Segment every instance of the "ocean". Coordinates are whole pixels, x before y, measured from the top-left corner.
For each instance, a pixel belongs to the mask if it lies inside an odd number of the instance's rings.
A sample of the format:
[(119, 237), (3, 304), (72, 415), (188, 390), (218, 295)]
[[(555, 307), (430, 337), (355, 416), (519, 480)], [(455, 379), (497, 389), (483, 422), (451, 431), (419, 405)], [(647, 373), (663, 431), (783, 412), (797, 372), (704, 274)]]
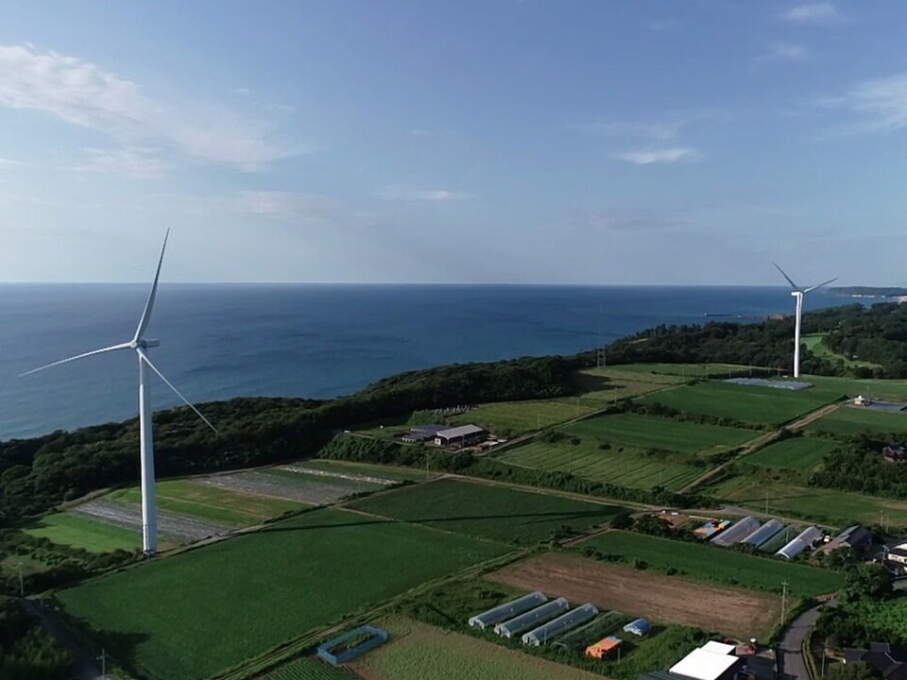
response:
[[(793, 311), (793, 299), (781, 287), (688, 287), (493, 285), (162, 284), (147, 337), (161, 339), (161, 346), (148, 352), (157, 366), (191, 401), (202, 402), (241, 396), (298, 396), (325, 398), (351, 393), (380, 378), (404, 371), (452, 363), (582, 351), (657, 324), (702, 323), (708, 314), (761, 316)], [(20, 379), (17, 374), (51, 361), (131, 339), (148, 290), (146, 284), (0, 284), (0, 440), (130, 418), (137, 413), (137, 367), (134, 352), (119, 352), (85, 359)], [(179, 400), (155, 377), (152, 390), (155, 410), (176, 405)], [(818, 291), (807, 299), (808, 309), (851, 303), (849, 299)]]

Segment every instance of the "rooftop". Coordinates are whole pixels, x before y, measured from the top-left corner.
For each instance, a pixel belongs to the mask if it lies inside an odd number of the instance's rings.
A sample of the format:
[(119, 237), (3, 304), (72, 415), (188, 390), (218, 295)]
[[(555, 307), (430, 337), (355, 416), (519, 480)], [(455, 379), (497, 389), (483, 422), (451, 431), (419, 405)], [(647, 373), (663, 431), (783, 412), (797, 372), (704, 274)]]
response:
[(716, 680), (729, 669), (738, 662), (738, 657), (725, 653), (717, 653), (703, 648), (699, 648), (694, 650), (671, 668), (670, 672), (686, 676), (698, 680)]
[(436, 435), (445, 438), (454, 438), (466, 436), (473, 434), (479, 434), (487, 432), (484, 429), (475, 425), (469, 424), (470, 425), (465, 425), (438, 431)]

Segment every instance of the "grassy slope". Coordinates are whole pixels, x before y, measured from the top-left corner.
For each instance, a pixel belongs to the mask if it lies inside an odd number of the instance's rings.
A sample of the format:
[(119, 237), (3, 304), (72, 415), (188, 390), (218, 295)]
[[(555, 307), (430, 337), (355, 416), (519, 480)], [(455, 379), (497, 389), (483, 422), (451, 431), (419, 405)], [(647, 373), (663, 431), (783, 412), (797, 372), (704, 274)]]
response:
[(813, 431), (846, 436), (858, 434), (865, 431), (884, 433), (900, 432), (907, 433), (907, 414), (901, 413), (889, 413), (870, 409), (842, 406), (826, 416), (810, 424), (806, 429)]
[(675, 462), (672, 457), (647, 456), (637, 448), (614, 446), (607, 450), (600, 449), (598, 440), (584, 439), (577, 445), (563, 442), (551, 443), (535, 441), (511, 450), (500, 459), (512, 464), (536, 469), (564, 471), (592, 481), (607, 482), (630, 487), (647, 489), (655, 485), (678, 490), (702, 474), (704, 469), (681, 462)]
[(821, 358), (840, 360), (848, 367), (858, 367), (873, 368), (880, 367), (882, 365), (866, 361), (854, 360), (834, 352), (824, 344), (823, 339), (826, 334), (822, 333), (815, 333), (813, 334), (807, 334), (802, 337), (802, 341), (813, 354)]
[(817, 409), (835, 399), (827, 393), (812, 390), (792, 391), (766, 387), (745, 386), (717, 381), (710, 381), (663, 392), (643, 398), (643, 401), (654, 401), (685, 412), (729, 418), (748, 423), (778, 425)]
[(623, 531), (610, 531), (583, 542), (582, 546), (590, 545), (605, 553), (619, 554), (644, 560), (652, 567), (662, 570), (672, 567), (681, 571), (689, 578), (714, 581), (780, 593), (782, 580), (788, 582), (790, 592), (798, 596), (813, 596), (835, 591), (840, 585), (840, 576), (835, 572), (736, 552), (728, 549), (696, 543), (691, 543)]
[(41, 518), (36, 526), (25, 531), (32, 535), (46, 538), (56, 543), (75, 547), (98, 553), (110, 552), (117, 549), (131, 551), (141, 547), (141, 537), (139, 533), (128, 529), (111, 525), (73, 513), (56, 513)]
[(744, 461), (753, 464), (767, 467), (792, 469), (802, 471), (811, 470), (821, 463), (823, 458), (836, 448), (836, 443), (827, 439), (816, 437), (796, 437), (773, 443), (751, 455), (747, 456)]
[[(163, 481), (156, 483), (156, 496), (159, 508), (198, 517), (228, 525), (239, 526), (253, 525), (265, 519), (277, 516), (285, 512), (305, 508), (304, 504), (293, 501), (241, 493), (208, 485), (195, 481), (185, 479)], [(141, 490), (137, 487), (113, 491), (108, 497), (118, 501), (137, 504), (141, 504)]]
[(443, 529), (495, 540), (528, 543), (547, 539), (553, 531), (566, 524), (578, 530), (607, 522), (619, 511), (619, 507), (584, 502), (552, 495), (527, 492), (501, 487), (446, 479), (435, 482), (404, 488), (353, 502), (350, 507), (374, 514), (425, 524)]
[[(630, 413), (594, 417), (563, 428), (565, 433), (581, 437), (591, 437), (604, 442), (616, 442), (643, 448), (656, 448), (691, 453), (740, 444), (757, 436), (756, 432), (750, 430), (695, 423)], [(669, 391), (659, 395), (667, 395), (673, 393)]]
[(512, 402), (504, 402), (482, 405), (449, 419), (452, 425), (477, 424), (497, 433), (506, 429), (515, 433), (539, 429), (590, 413), (595, 409), (574, 399), (564, 399), (562, 400), (540, 400)]
[(190, 680), (204, 677), (261, 653), (287, 639), (430, 580), (507, 552), (504, 546), (407, 524), (375, 521), (345, 511), (323, 508), (280, 522), (268, 528), (92, 581), (57, 594), (67, 612), (85, 619), (119, 658), (132, 659), (148, 677)]

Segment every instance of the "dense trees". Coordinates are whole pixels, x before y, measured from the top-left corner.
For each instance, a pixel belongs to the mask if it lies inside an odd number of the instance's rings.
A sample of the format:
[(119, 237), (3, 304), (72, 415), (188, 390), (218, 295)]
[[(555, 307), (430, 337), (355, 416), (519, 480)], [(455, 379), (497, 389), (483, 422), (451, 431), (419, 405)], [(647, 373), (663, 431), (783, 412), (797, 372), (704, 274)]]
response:
[(0, 678), (20, 680), (63, 680), (69, 678), (73, 660), (69, 653), (57, 647), (45, 631), (32, 619), (25, 612), (21, 601), (0, 597)]

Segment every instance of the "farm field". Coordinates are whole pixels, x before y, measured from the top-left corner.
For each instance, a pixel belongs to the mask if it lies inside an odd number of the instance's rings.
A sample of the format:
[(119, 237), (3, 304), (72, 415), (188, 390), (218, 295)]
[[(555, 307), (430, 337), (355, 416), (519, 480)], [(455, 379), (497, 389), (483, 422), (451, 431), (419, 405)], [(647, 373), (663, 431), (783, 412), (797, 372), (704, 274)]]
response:
[(533, 493), (499, 486), (446, 479), (407, 487), (350, 503), (349, 507), (365, 512), (409, 522), (414, 522), (491, 540), (524, 544), (547, 540), (554, 531), (565, 525), (579, 531), (608, 522), (620, 511), (621, 507), (575, 500), (552, 494)]
[(808, 431), (820, 432), (835, 435), (853, 436), (866, 431), (881, 433), (907, 433), (907, 413), (891, 413), (864, 408), (842, 406), (831, 413), (819, 419), (807, 426)]
[(304, 657), (281, 667), (265, 676), (260, 680), (356, 680), (359, 676), (344, 667), (337, 668), (315, 657)]
[(706, 364), (684, 363), (641, 363), (639, 364), (625, 364), (617, 366), (622, 370), (653, 374), (657, 376), (678, 376), (682, 379), (726, 376), (730, 374), (736, 375), (750, 370), (751, 366), (732, 364), (712, 363)]
[[(654, 448), (685, 453), (714, 452), (729, 446), (739, 445), (759, 435), (756, 431), (738, 428), (696, 423), (633, 413), (618, 413), (618, 414), (598, 416), (569, 425), (560, 430), (569, 435), (593, 438), (601, 442), (615, 442), (642, 448)], [(666, 395), (674, 392), (669, 391), (660, 393)]]
[(67, 512), (48, 515), (36, 521), (36, 525), (26, 530), (30, 535), (46, 538), (55, 543), (84, 549), (91, 552), (102, 553), (118, 550), (133, 551), (141, 548), (142, 542), (140, 534), (129, 529), (108, 524), (74, 513)]
[(320, 475), (308, 474), (275, 468), (268, 468), (213, 476), (204, 479), (205, 484), (219, 488), (251, 495), (257, 495), (312, 505), (332, 503), (342, 498), (359, 492), (379, 490), (384, 485), (333, 477), (325, 477)]
[(861, 394), (876, 400), (907, 401), (907, 380), (885, 379), (865, 379), (808, 375), (803, 378), (815, 385), (809, 390), (836, 398), (843, 395), (854, 397)]
[(833, 441), (818, 437), (795, 437), (773, 443), (742, 459), (745, 462), (765, 467), (807, 471), (811, 470), (820, 464), (825, 456), (832, 452), (838, 445)]
[(683, 383), (684, 379), (678, 376), (659, 375), (642, 371), (624, 370), (624, 366), (615, 367), (591, 368), (578, 371), (576, 375), (576, 382), (581, 392), (580, 403), (597, 409), (602, 408), (617, 400), (637, 396)]
[(868, 524), (879, 523), (883, 518), (886, 525), (894, 527), (907, 527), (907, 501), (903, 501), (838, 490), (803, 486), (777, 481), (756, 475), (741, 475), (724, 480), (701, 490), (713, 496), (762, 511), (767, 507), (772, 513), (803, 517), (836, 526), (842, 526), (858, 522)]
[[(198, 517), (227, 525), (238, 526), (249, 526), (290, 511), (304, 509), (306, 505), (292, 501), (237, 492), (205, 484), (198, 480), (181, 479), (160, 481), (156, 485), (156, 496), (158, 507), (162, 509)], [(141, 491), (137, 486), (112, 492), (105, 498), (125, 503), (141, 504)]]
[(672, 567), (689, 579), (714, 581), (774, 592), (781, 592), (781, 582), (787, 580), (790, 594), (801, 597), (809, 597), (834, 592), (841, 584), (840, 575), (832, 571), (750, 555), (709, 545), (687, 542), (623, 531), (610, 531), (580, 543), (581, 547), (592, 546), (604, 553), (623, 555), (626, 560), (641, 559), (651, 567), (662, 571)]
[(671, 457), (646, 456), (641, 450), (628, 447), (613, 447), (607, 450), (600, 449), (598, 441), (584, 440), (578, 445), (560, 442), (554, 443), (534, 441), (510, 450), (500, 457), (502, 461), (515, 465), (536, 469), (568, 472), (577, 476), (594, 481), (612, 483), (630, 487), (647, 489), (656, 485), (675, 490), (681, 488), (703, 474), (703, 468), (679, 462), (673, 462)]
[(542, 659), (486, 641), (401, 617), (381, 620), (377, 625), (391, 632), (391, 641), (351, 663), (352, 669), (370, 680), (548, 680), (552, 678), (567, 680), (600, 680), (601, 676)]
[(516, 401), (480, 405), (464, 413), (449, 418), (451, 425), (477, 424), (497, 434), (504, 433), (514, 434), (543, 428), (593, 412), (596, 407), (583, 404), (575, 398)]
[(428, 581), (507, 553), (508, 547), (415, 525), (368, 519), (348, 511), (328, 508), (308, 512), (243, 535), (96, 579), (57, 593), (58, 600), (69, 614), (86, 622), (119, 659), (131, 660), (139, 673), (155, 679), (198, 680), (260, 654), (285, 641)]
[(332, 473), (360, 475), (379, 478), (395, 482), (411, 480), (420, 480), (424, 478), (424, 473), (410, 468), (375, 464), (323, 459), (300, 460), (297, 464), (306, 468)]
[(721, 381), (711, 381), (658, 393), (642, 398), (643, 402), (652, 401), (685, 412), (732, 419), (743, 422), (757, 424), (780, 425), (819, 408), (835, 399), (827, 393), (815, 391), (811, 388), (795, 391), (766, 387), (738, 385)]
[(766, 638), (780, 616), (781, 598), (773, 594), (704, 583), (680, 576), (670, 576), (650, 570), (639, 570), (626, 566), (600, 562), (570, 554), (547, 553), (508, 565), (485, 576), (489, 580), (527, 591), (539, 590), (565, 597), (572, 602), (591, 602), (603, 610), (612, 609), (652, 619), (657, 622), (685, 625), (745, 638), (752, 636)]

